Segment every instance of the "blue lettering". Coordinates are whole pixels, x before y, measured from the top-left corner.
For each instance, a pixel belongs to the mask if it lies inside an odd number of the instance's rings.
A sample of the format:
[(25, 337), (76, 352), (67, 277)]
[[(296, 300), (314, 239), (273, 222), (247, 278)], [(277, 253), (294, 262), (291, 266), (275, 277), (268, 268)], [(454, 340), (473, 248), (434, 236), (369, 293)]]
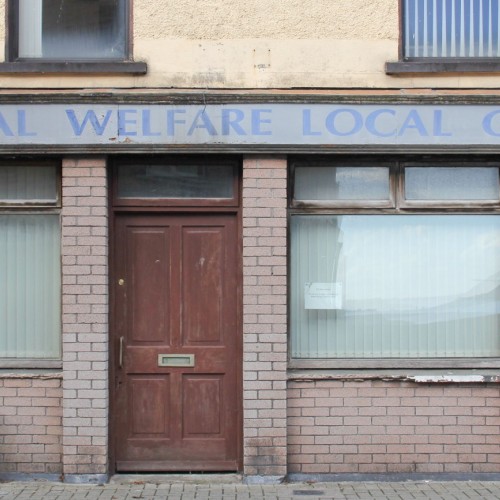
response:
[[(240, 126), (240, 122), (244, 119), (244, 115), (243, 111), (236, 109), (223, 109), (221, 118), (222, 124), (222, 135), (226, 136), (230, 135), (230, 131), (232, 128), (237, 135), (246, 135), (245, 130)], [(232, 119), (231, 115), (235, 115)]]
[(500, 132), (497, 132), (493, 130), (492, 126), (492, 122), (495, 117), (500, 114), (500, 110), (499, 110), (488, 113), (484, 118), (482, 124), (483, 130), (489, 135), (496, 137), (500, 137)]
[(185, 120), (180, 120), (182, 119), (177, 120), (175, 117), (176, 114), (184, 114), (187, 112), (183, 109), (174, 109), (172, 110), (168, 110), (167, 113), (167, 135), (170, 136), (174, 136), (175, 134), (175, 125), (178, 124), (186, 124)]
[[(326, 118), (325, 123), (327, 129), (331, 134), (340, 136), (344, 136), (353, 135), (357, 133), (362, 129), (363, 123), (363, 119), (360, 113), (353, 109), (341, 109), (332, 112), (328, 114)], [(351, 116), (353, 120), (353, 125), (351, 129), (346, 131), (339, 131), (334, 123), (336, 119), (341, 113), (345, 113)]]
[(79, 123), (74, 110), (68, 109), (66, 113), (73, 129), (74, 135), (81, 136), (88, 122), (90, 121), (91, 125), (98, 136), (100, 136), (103, 134), (111, 116), (112, 111), (108, 110), (103, 118), (102, 124), (98, 119), (94, 111), (92, 110), (88, 110), (82, 122)]
[(427, 132), (421, 118), (416, 110), (409, 111), (409, 113), (399, 131), (398, 136), (402, 136), (406, 131), (408, 129), (416, 129), (421, 136), (428, 136)]
[[(209, 118), (205, 110), (200, 110), (196, 115), (191, 126), (188, 131), (188, 136), (191, 136), (196, 129), (205, 129), (210, 136), (216, 136), (217, 132), (215, 128)], [(201, 121), (201, 123), (198, 122)]]
[(151, 114), (150, 110), (143, 110), (142, 113), (142, 132), (143, 136), (160, 136), (162, 132), (152, 132), (151, 129)]
[(302, 113), (303, 117), (303, 135), (306, 136), (317, 136), (321, 135), (321, 131), (312, 131), (311, 124), (311, 110), (309, 109), (304, 109)]
[(6, 137), (7, 136), (14, 136), (14, 134), (8, 125), (2, 113), (0, 113), (0, 129)]
[(262, 130), (261, 127), (262, 124), (271, 124), (272, 122), (270, 118), (263, 119), (261, 116), (262, 113), (272, 113), (272, 109), (254, 109), (251, 113), (252, 135), (272, 135), (272, 132), (269, 130)]
[(29, 132), (27, 131), (26, 122), (26, 111), (24, 110), (19, 110), (17, 111), (18, 119), (18, 136), (23, 137), (31, 136), (35, 136), (38, 135), (34, 132)]
[(136, 136), (138, 131), (127, 130), (127, 125), (133, 125), (137, 126), (137, 122), (136, 118), (132, 119), (127, 119), (127, 114), (137, 114), (137, 110), (130, 109), (126, 110), (118, 110), (118, 136)]
[(452, 136), (452, 132), (443, 132), (442, 126), (443, 124), (443, 111), (441, 110), (435, 110), (433, 115), (433, 135), (438, 137), (441, 136)]
[(388, 132), (383, 132), (377, 129), (376, 122), (379, 116), (383, 114), (388, 114), (393, 116), (397, 115), (396, 114), (395, 110), (387, 109), (381, 109), (374, 111), (369, 114), (366, 119), (366, 128), (370, 134), (380, 137), (388, 137), (395, 136), (397, 132), (397, 129), (394, 129)]

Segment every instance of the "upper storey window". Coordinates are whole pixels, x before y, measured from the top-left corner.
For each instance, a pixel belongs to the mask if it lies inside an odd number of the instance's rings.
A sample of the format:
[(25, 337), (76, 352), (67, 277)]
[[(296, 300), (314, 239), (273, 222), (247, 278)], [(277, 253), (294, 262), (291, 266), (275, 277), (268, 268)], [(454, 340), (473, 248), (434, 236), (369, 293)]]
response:
[(500, 17), (499, 0), (404, 0), (403, 9), (404, 27), (404, 58), (484, 58), (499, 57), (500, 43), (499, 21)]
[(128, 58), (127, 25), (127, 0), (12, 0), (10, 4), (11, 12), (11, 60), (90, 61), (119, 61)]
[(386, 63), (386, 74), (410, 73), (471, 72), (483, 72), (488, 73), (500, 71), (500, 0), (400, 0), (400, 21), (401, 31), (400, 38), (399, 61)]

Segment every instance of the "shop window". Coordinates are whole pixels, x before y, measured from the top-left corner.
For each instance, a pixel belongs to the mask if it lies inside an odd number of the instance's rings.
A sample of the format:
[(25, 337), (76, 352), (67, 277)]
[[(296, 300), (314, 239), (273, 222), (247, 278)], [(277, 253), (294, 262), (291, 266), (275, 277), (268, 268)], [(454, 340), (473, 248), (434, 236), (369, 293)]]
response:
[(127, 54), (126, 48), (127, 18), (125, 10), (126, 4), (125, 0), (13, 0), (10, 5), (15, 22), (14, 33), (17, 48), (15, 56), (20, 59), (79, 60), (123, 60)]
[(492, 358), (500, 355), (500, 219), (497, 214), (500, 204), (499, 165), (490, 163), (418, 162), (354, 162), (348, 160), (296, 162), (292, 166), (292, 193), (290, 205), (290, 308), (291, 358), (298, 360), (335, 360), (335, 366), (342, 366), (338, 360), (387, 360), (427, 360), (430, 366), (439, 366), (436, 360)]
[(61, 308), (60, 256), (60, 203), (59, 170), (56, 165), (0, 165), (0, 284), (0, 359), (60, 359)]
[(500, 0), (400, 0), (401, 27), (402, 27), (400, 54), (401, 63), (387, 63), (387, 72), (429, 72), (450, 71), (459, 72), (478, 71), (482, 72), (499, 70), (500, 44)]

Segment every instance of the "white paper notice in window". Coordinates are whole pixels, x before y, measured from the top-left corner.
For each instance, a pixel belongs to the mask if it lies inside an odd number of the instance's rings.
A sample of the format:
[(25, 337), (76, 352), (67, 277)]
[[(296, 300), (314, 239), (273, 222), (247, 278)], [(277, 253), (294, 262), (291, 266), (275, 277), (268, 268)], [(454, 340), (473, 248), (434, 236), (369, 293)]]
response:
[(305, 309), (342, 309), (342, 283), (305, 283)]

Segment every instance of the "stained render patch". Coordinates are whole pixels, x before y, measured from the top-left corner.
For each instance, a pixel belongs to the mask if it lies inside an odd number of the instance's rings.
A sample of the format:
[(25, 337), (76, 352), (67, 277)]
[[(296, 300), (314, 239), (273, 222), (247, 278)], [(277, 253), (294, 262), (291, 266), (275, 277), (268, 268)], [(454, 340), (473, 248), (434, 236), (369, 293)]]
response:
[(149, 39), (174, 38), (207, 40), (226, 39), (262, 38), (321, 39), (326, 38), (349, 39), (398, 39), (398, 14), (397, 3), (393, 0), (286, 0), (253, 0), (229, 2), (222, 0), (206, 0), (202, 2), (195, 0), (170, 0), (162, 2), (151, 2), (147, 0), (137, 0), (134, 4), (134, 30), (136, 38)]

